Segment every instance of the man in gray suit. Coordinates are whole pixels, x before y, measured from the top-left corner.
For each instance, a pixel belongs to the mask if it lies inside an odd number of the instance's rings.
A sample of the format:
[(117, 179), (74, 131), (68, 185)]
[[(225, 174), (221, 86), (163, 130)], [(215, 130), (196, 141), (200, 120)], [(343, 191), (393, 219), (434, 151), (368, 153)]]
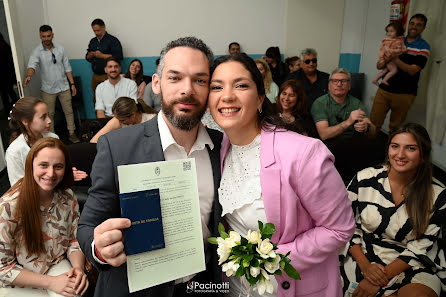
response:
[(124, 249), (122, 230), (131, 226), (130, 220), (120, 217), (119, 190), (117, 169), (119, 165), (189, 158), (195, 158), (196, 162), (203, 236), (208, 237), (211, 233), (216, 234), (217, 225), (220, 221), (221, 209), (217, 196), (217, 191), (220, 179), (220, 168), (219, 157), (221, 134), (213, 130), (208, 130), (201, 125), (200, 120), (205, 110), (209, 91), (210, 67), (213, 61), (213, 55), (210, 49), (200, 40), (193, 37), (186, 37), (171, 42), (161, 51), (160, 64), (157, 72), (153, 77), (153, 91), (161, 94), (162, 108), (157, 117), (145, 123), (114, 131), (100, 137), (97, 146), (97, 153), (91, 173), (92, 185), (80, 219), (77, 236), (82, 249), (86, 256), (100, 272), (94, 296), (192, 296), (185, 291), (187, 281), (211, 282), (221, 282), (221, 271), (217, 264), (217, 257), (214, 246), (207, 248), (207, 271), (201, 273), (130, 294), (127, 283), (126, 260)]

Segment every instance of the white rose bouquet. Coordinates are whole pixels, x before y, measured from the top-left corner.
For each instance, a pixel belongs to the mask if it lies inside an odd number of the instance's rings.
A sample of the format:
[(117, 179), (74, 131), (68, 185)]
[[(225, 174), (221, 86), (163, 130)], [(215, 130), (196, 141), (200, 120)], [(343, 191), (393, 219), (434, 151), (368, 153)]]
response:
[(217, 252), (219, 259), (219, 264), (222, 265), (222, 270), (228, 276), (244, 277), (249, 284), (262, 295), (266, 292), (273, 293), (273, 287), (269, 279), (275, 275), (282, 275), (282, 270), (290, 277), (294, 279), (300, 279), (300, 275), (290, 263), (288, 256), (290, 252), (285, 255), (276, 253), (277, 248), (277, 244), (270, 242), (272, 235), (276, 232), (274, 224), (270, 223), (264, 224), (258, 220), (258, 230), (254, 231), (249, 230), (246, 238), (234, 231), (229, 231), (229, 235), (225, 230), (223, 224), (219, 224), (219, 228), (220, 237), (212, 237), (208, 239), (209, 243), (218, 245)]

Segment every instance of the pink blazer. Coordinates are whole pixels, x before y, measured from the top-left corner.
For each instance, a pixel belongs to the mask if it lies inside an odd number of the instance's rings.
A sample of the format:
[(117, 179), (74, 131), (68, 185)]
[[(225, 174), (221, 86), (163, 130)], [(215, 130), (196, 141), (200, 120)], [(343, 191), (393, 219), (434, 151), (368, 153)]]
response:
[[(298, 270), (301, 276), (301, 280), (293, 280), (284, 274), (276, 277), (278, 284), (278, 296), (322, 296), (333, 297), (342, 295), (338, 256), (338, 250), (350, 240), (355, 230), (355, 223), (349, 199), (343, 182), (334, 166), (334, 157), (322, 142), (316, 139), (303, 136), (294, 132), (282, 131), (270, 132), (261, 130), (261, 168), (260, 174), (262, 193), (266, 215), (268, 222), (274, 223), (277, 231), (272, 237), (272, 241), (278, 244), (278, 251), (285, 254), (290, 251), (291, 264)], [(230, 146), (229, 140), (225, 134), (222, 142), (221, 155), (222, 168), (224, 171), (224, 158)]]

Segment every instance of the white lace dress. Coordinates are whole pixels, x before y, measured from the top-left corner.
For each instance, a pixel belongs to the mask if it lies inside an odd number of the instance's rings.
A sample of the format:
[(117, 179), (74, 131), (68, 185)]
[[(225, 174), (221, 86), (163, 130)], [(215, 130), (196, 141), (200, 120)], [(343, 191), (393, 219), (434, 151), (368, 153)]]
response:
[[(223, 209), (222, 214), (229, 225), (231, 230), (235, 231), (246, 237), (248, 230), (258, 230), (258, 219), (266, 224), (267, 220), (261, 191), (260, 178), (260, 133), (250, 144), (242, 146), (232, 145), (228, 151), (225, 159), (222, 177), (219, 189), (219, 200)], [(235, 297), (242, 296), (246, 296), (246, 290), (238, 277), (229, 277), (230, 292), (227, 296)], [(271, 297), (277, 295), (277, 283), (274, 277), (270, 277), (275, 290), (272, 295), (265, 292), (264, 297)], [(260, 296), (257, 292), (251, 289), (251, 296)]]

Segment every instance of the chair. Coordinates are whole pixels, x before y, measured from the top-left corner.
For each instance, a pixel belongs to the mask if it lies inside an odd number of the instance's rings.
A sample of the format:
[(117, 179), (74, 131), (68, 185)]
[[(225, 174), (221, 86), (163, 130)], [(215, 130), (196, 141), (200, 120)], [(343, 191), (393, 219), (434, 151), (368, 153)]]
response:
[(363, 95), (364, 86), (365, 80), (365, 74), (363, 73), (351, 73), (351, 85), (350, 94), (355, 97), (362, 101)]

